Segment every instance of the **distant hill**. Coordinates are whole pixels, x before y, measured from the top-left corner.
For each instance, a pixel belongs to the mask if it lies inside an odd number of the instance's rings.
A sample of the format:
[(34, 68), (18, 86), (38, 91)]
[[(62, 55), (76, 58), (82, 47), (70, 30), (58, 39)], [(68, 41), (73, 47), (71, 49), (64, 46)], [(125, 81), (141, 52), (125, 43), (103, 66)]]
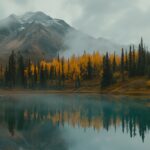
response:
[(59, 53), (62, 55), (72, 55), (73, 53), (78, 54), (83, 53), (84, 50), (91, 52), (97, 50), (102, 52), (111, 51), (119, 51), (122, 46), (113, 43), (108, 40), (102, 38), (96, 39), (79, 31), (72, 27), (63, 20), (57, 19), (52, 18), (42, 12), (28, 12), (23, 15), (19, 16), (13, 14), (4, 19), (0, 21), (0, 58), (3, 59), (10, 54), (12, 50), (19, 51), (24, 55), (33, 59), (47, 58), (51, 58), (55, 57)]

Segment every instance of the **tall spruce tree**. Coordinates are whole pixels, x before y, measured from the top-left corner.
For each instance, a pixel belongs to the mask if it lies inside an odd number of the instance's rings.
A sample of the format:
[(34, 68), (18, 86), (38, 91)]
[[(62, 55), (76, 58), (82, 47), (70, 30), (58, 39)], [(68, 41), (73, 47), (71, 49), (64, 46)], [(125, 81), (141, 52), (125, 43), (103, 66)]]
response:
[(111, 65), (109, 58), (108, 51), (105, 56), (103, 58), (103, 71), (101, 83), (101, 87), (104, 88), (112, 84), (113, 82), (113, 77)]
[(62, 86), (64, 87), (65, 82), (65, 78), (64, 65), (64, 56), (61, 60), (61, 64), (62, 68), (61, 74)]
[(122, 80), (123, 82), (125, 78), (124, 75), (125, 66), (124, 59), (124, 49), (122, 48), (121, 61), (121, 72)]
[(58, 84), (57, 85), (59, 89), (61, 86), (61, 66), (59, 62), (59, 66), (57, 76), (57, 80)]
[(37, 67), (34, 63), (34, 87), (37, 87), (38, 78), (38, 74)]
[(45, 66), (41, 65), (40, 72), (40, 84), (41, 88), (45, 88), (46, 84), (46, 80), (44, 67)]
[(31, 88), (32, 86), (32, 75), (31, 64), (31, 60), (29, 58), (27, 67), (28, 71), (27, 69), (28, 75), (28, 87)]
[(87, 79), (91, 80), (92, 78), (93, 67), (92, 66), (91, 58), (89, 56), (87, 66)]
[(132, 70), (132, 76), (136, 76), (136, 62), (135, 49), (133, 44), (133, 57)]
[(125, 70), (128, 71), (129, 69), (128, 54), (126, 50), (125, 57)]
[(133, 76), (132, 69), (133, 60), (131, 59), (133, 58), (132, 55), (132, 47), (130, 45), (129, 54), (129, 70), (128, 68), (129, 77), (132, 77)]
[(48, 87), (49, 83), (48, 85), (49, 74), (48, 67), (46, 64), (44, 71), (45, 81), (45, 87)]
[(139, 44), (138, 57), (138, 69), (137, 67), (138, 74), (139, 76), (143, 76), (145, 73), (146, 68), (145, 70), (145, 64), (146, 60), (145, 62), (146, 58), (145, 60), (146, 55), (143, 43), (143, 39), (141, 37), (141, 43)]
[(15, 88), (16, 82), (16, 57), (14, 52), (13, 50), (9, 58), (8, 71), (8, 77), (9, 87), (13, 88), (14, 86)]
[(117, 68), (116, 59), (116, 55), (114, 51), (113, 63), (113, 67), (112, 65), (113, 71), (113, 73), (116, 72), (116, 66)]
[(25, 78), (24, 69), (25, 71), (24, 58), (23, 57), (19, 52), (18, 57), (18, 63), (17, 61), (18, 65), (17, 72), (17, 77), (18, 85), (21, 86), (25, 86)]
[(54, 70), (55, 70), (53, 65), (51, 65), (49, 74), (49, 78), (52, 84), (53, 82), (54, 78), (55, 80), (54, 73), (55, 75)]

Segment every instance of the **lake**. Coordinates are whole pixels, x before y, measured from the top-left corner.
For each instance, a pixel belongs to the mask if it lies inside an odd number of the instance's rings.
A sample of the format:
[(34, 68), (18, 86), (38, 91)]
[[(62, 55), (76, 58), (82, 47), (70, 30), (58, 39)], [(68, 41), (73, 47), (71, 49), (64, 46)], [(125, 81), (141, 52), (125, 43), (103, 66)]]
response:
[(94, 94), (90, 95), (86, 94), (72, 94), (30, 95), (14, 95), (7, 96), (0, 96), (0, 150), (150, 150), (150, 135), (149, 131), (150, 127), (150, 98), (140, 98), (124, 96), (109, 96)]

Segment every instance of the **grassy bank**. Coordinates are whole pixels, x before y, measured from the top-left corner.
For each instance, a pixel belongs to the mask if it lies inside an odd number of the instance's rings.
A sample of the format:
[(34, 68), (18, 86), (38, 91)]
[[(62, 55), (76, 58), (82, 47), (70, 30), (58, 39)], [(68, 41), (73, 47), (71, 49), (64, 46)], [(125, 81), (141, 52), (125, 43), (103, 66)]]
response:
[(44, 90), (34, 89), (22, 89), (18, 88), (14, 89), (1, 89), (0, 92), (1, 95), (18, 94), (45, 94), (70, 93), (86, 93), (104, 94), (121, 95), (125, 95), (146, 96), (150, 96), (150, 89), (149, 80), (146, 78), (133, 78), (135, 79), (130, 79), (123, 82), (120, 82), (113, 85), (109, 87), (102, 90), (100, 87), (99, 81), (98, 80), (86, 81), (82, 82), (82, 84), (80, 88), (76, 89), (73, 84), (69, 83), (66, 83), (65, 88), (59, 89), (48, 89)]

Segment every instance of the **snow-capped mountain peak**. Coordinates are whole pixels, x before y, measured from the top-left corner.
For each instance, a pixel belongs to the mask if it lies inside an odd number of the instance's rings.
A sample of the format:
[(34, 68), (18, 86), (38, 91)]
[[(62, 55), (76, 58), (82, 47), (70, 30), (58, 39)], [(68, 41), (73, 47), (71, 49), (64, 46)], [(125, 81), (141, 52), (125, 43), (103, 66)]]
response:
[(36, 22), (40, 23), (54, 20), (49, 16), (47, 15), (42, 12), (28, 12), (23, 15), (21, 16), (18, 16), (19, 21), (23, 23), (29, 23)]
[[(23, 54), (28, 57), (31, 57), (37, 59), (43, 57), (54, 57), (58, 55), (58, 52), (63, 55), (68, 56), (68, 52), (70, 52), (70, 55), (74, 53), (77, 54), (81, 54), (85, 50), (90, 53), (94, 50), (99, 50), (102, 52), (121, 49), (120, 48), (120, 44), (119, 46), (107, 40), (100, 39), (96, 39), (81, 32), (72, 27), (63, 20), (59, 19), (54, 19), (47, 15), (42, 12), (28, 12), (20, 16), (13, 14), (6, 18), (0, 21), (0, 49), (1, 49), (0, 53), (2, 53), (5, 55), (9, 55), (13, 49), (14, 50), (19, 51)], [(66, 53), (63, 52), (65, 51)]]
[(7, 25), (13, 22), (14, 23), (20, 24), (21, 28), (23, 26), (25, 28), (24, 24), (25, 25), (28, 24), (37, 23), (35, 24), (40, 24), (44, 26), (58, 25), (62, 26), (63, 25), (68, 25), (62, 20), (58, 19), (54, 19), (42, 12), (38, 11), (39, 12), (28, 12), (22, 15), (18, 16), (14, 14), (12, 14), (5, 19), (0, 22), (4, 22), (1, 24), (5, 24), (3, 25), (7, 24)]

